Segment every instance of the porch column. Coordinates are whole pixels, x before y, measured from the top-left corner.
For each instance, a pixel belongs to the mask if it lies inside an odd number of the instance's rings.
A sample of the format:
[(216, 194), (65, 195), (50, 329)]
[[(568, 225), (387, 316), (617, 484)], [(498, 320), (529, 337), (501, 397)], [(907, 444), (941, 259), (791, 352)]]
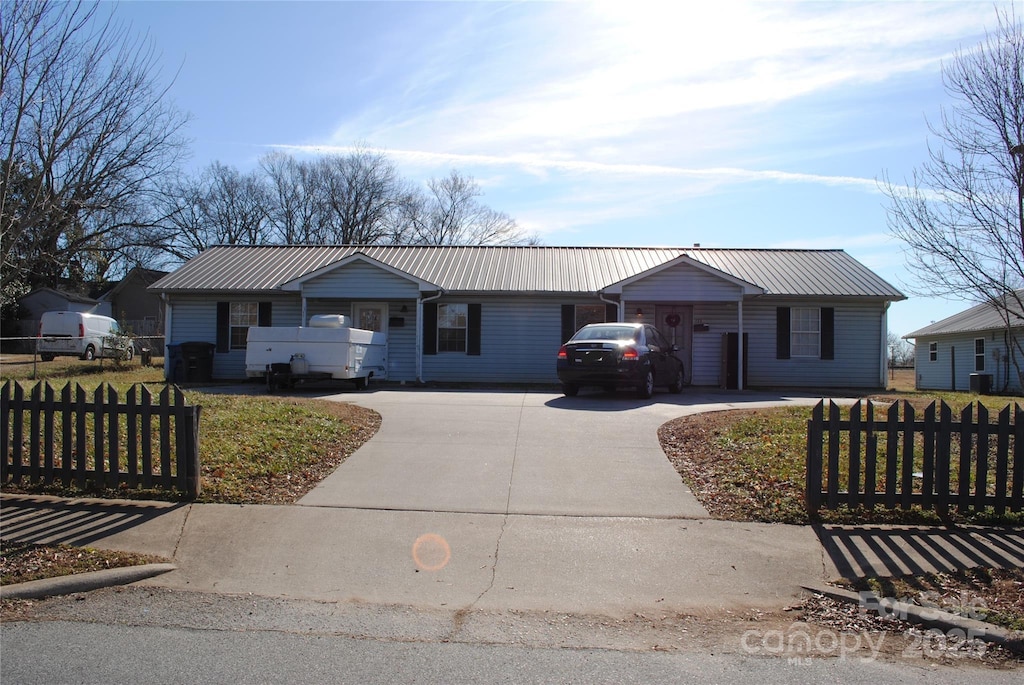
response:
[(737, 366), (738, 370), (737, 387), (738, 390), (745, 390), (743, 381), (744, 375), (744, 366), (743, 362), (744, 356), (744, 332), (743, 299), (742, 289), (738, 303), (738, 343), (737, 347), (738, 353), (738, 362)]
[(308, 318), (307, 313), (307, 297), (303, 294), (301, 301), (300, 327), (303, 327), (307, 325)]
[(422, 383), (422, 348), (423, 326), (422, 318), (423, 316), (423, 298), (421, 292), (416, 299), (416, 321), (415, 342), (414, 346), (415, 354), (415, 375), (417, 383)]

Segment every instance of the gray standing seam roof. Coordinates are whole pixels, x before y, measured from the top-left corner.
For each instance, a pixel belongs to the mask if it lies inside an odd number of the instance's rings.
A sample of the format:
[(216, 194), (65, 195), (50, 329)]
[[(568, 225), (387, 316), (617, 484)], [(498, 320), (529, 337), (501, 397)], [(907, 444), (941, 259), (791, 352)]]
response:
[[(908, 334), (902, 337), (908, 339), (912, 338), (916, 339), (931, 336), (997, 330), (1002, 330), (1006, 326), (1001, 313), (992, 303), (982, 303)], [(1011, 303), (1010, 309), (1013, 316), (1012, 324), (1014, 328), (1024, 327), (1024, 315), (1017, 311), (1015, 305)], [(1024, 290), (1016, 292), (1018, 297), (1024, 298)]]
[(598, 293), (611, 285), (654, 269), (684, 255), (743, 281), (759, 286), (768, 294), (783, 296), (824, 296), (905, 299), (905, 295), (841, 250), (786, 250), (714, 248), (648, 248), (497, 246), (219, 246), (208, 249), (150, 287), (155, 290), (173, 292), (275, 292), (287, 283), (358, 253), (450, 292), (509, 293)]

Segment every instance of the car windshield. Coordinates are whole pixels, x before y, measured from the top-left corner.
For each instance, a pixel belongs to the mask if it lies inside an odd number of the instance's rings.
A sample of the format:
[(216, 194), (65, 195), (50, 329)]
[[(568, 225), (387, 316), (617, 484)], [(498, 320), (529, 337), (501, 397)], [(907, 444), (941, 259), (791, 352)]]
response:
[(635, 340), (638, 328), (630, 326), (588, 326), (578, 331), (572, 340), (607, 340), (630, 341)]

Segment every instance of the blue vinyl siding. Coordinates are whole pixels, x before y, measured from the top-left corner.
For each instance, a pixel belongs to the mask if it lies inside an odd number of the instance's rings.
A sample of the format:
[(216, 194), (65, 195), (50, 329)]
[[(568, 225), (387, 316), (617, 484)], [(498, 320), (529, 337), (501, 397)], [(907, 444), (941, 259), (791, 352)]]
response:
[[(301, 303), (294, 297), (277, 297), (224, 295), (203, 298), (189, 297), (171, 299), (172, 316), (171, 327), (167, 339), (167, 343), (178, 343), (194, 341), (216, 343), (217, 309), (217, 301), (237, 302), (268, 301), (273, 302), (271, 318), (274, 326), (298, 326), (301, 313)], [(245, 379), (245, 350), (231, 350), (229, 353), (214, 353), (213, 376), (217, 379)]]
[(380, 301), (384, 300), (415, 299), (419, 296), (419, 289), (417, 284), (403, 277), (389, 272), (368, 263), (356, 261), (345, 266), (305, 282), (302, 287), (303, 294), (308, 298), (331, 298), (343, 296), (349, 299), (356, 299)]
[(439, 303), (468, 303), (477, 302), (481, 304), (481, 355), (474, 356), (463, 353), (441, 353), (423, 356), (424, 381), (476, 382), (514, 382), (557, 383), (555, 361), (561, 341), (561, 305), (573, 301), (553, 298), (517, 298), (513, 300), (472, 298), (463, 299), (453, 296), (440, 299)]
[[(878, 303), (849, 303), (822, 301), (786, 301), (780, 302), (769, 301), (744, 304), (744, 329), (749, 335), (748, 385), (756, 387), (828, 387), (875, 388), (880, 386), (883, 372), (882, 350), (884, 310)], [(799, 307), (835, 307), (835, 344), (834, 359), (829, 360), (803, 358), (776, 359), (776, 306)]]
[(628, 303), (641, 300), (651, 302), (712, 302), (735, 301), (740, 297), (740, 287), (722, 278), (688, 265), (679, 265), (650, 275), (623, 288), (622, 299)]
[[(975, 373), (975, 339), (985, 338), (985, 369), (982, 373), (992, 375), (992, 391), (1002, 391), (1007, 382), (1009, 392), (1021, 392), (1020, 382), (1012, 363), (1007, 364), (1007, 349), (1003, 331), (990, 330), (952, 335), (933, 336), (928, 338), (922, 337), (915, 341), (915, 362), (916, 388), (922, 390), (951, 390), (954, 386), (952, 382), (953, 366), (953, 355), (955, 354), (956, 379), (955, 388), (959, 391), (970, 391), (970, 374)], [(937, 361), (930, 361), (929, 348), (931, 342), (937, 343)]]

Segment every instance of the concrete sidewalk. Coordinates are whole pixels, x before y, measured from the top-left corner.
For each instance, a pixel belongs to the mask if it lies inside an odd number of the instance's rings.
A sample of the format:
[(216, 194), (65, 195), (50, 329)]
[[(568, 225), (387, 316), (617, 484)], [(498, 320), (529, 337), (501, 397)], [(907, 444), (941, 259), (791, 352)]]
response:
[(350, 601), (449, 609), (540, 610), (621, 616), (640, 610), (695, 612), (747, 606), (780, 607), (799, 594), (801, 585), (825, 580), (821, 546), (810, 528), (697, 520), (567, 517), (389, 511), (292, 506), (187, 505), (182, 507), (139, 505), (145, 512), (127, 519), (128, 502), (65, 501), (53, 498), (4, 496), (0, 510), (5, 537), (36, 542), (63, 542), (157, 554), (173, 560), (179, 570), (147, 580), (141, 584), (178, 589), (337, 601)]

